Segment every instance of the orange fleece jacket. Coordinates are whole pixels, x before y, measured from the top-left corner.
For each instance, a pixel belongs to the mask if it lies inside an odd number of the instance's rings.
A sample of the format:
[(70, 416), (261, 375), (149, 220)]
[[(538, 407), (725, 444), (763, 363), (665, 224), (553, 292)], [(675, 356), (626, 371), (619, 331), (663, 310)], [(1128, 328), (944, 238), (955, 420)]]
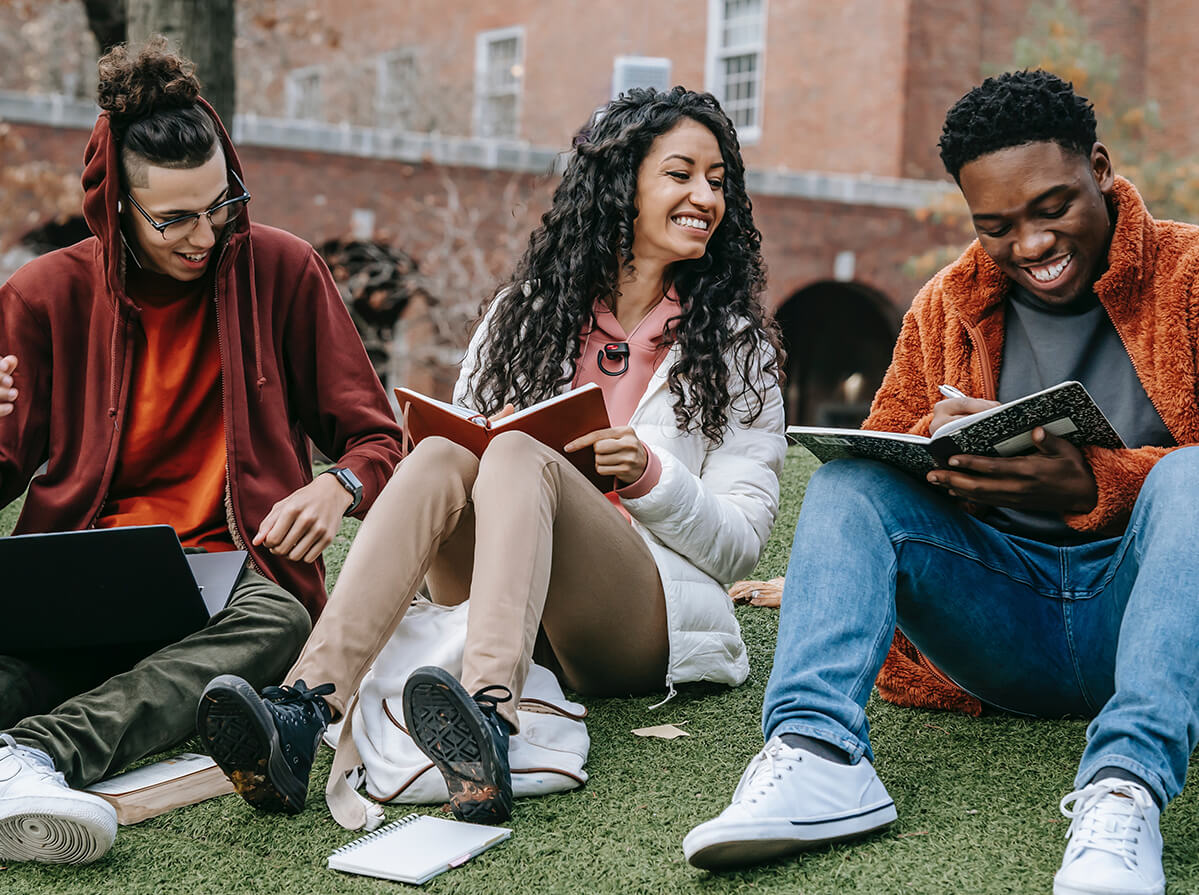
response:
[[(1128, 352), (1144, 389), (1179, 446), (1199, 443), (1199, 226), (1152, 219), (1133, 184), (1117, 176), (1112, 200), (1117, 222), (1108, 253), (1108, 267), (1093, 287)], [(995, 400), (1004, 332), (1004, 301), (1010, 282), (977, 241), (924, 286), (906, 314), (891, 363), (862, 428), (927, 434), (933, 405), (941, 399), (937, 385), (948, 383), (971, 395)], [(1064, 517), (1076, 530), (1116, 535), (1123, 530), (1146, 475), (1159, 458), (1174, 448), (1090, 449), (1084, 450), (1096, 480), (1099, 500), (1091, 512)], [(899, 631), (876, 683), (883, 698), (900, 705), (960, 710), (976, 716), (982, 710), (979, 701), (951, 684)]]

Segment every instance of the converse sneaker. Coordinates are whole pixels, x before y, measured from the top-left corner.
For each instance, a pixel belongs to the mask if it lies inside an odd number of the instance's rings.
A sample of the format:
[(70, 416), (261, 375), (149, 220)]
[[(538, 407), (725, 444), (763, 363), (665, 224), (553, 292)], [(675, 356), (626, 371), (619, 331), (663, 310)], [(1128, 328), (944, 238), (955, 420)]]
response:
[(211, 681), (202, 694), (197, 711), (197, 730), (209, 753), (231, 781), (239, 794), (254, 807), (268, 811), (299, 813), (304, 807), (312, 763), (322, 735), (331, 720), (332, 711), (323, 697), (334, 692), (334, 685), (328, 683), (309, 689), (302, 680), (291, 686), (265, 687), (260, 696), (247, 681), (234, 675), (221, 675)]
[(763, 862), (836, 841), (860, 836), (884, 828), (896, 819), (896, 808), (869, 761), (862, 759), (854, 765), (840, 764), (788, 745), (774, 736), (746, 768), (728, 806), (719, 816), (692, 829), (682, 844), (687, 861), (698, 868), (716, 870)]
[(440, 770), (449, 789), (451, 809), (460, 820), (492, 824), (508, 820), (512, 809), (512, 787), (509, 763), (509, 725), (498, 715), (497, 704), (512, 699), (511, 690), (499, 685), (484, 687), (471, 696), (449, 672), (437, 666), (425, 666), (412, 672), (405, 684), (402, 702), (407, 731), (416, 744)]
[(1160, 812), (1150, 793), (1138, 783), (1106, 777), (1068, 795), (1060, 803), (1062, 814), (1072, 819), (1067, 834), (1068, 842), (1061, 867), (1054, 878), (1053, 895), (1164, 895), (1165, 879), (1162, 867), (1162, 839), (1159, 829)]
[(107, 853), (113, 844), (117, 830), (116, 810), (101, 798), (68, 788), (62, 774), (56, 771), (50, 758), (44, 752), (16, 744), (8, 734), (0, 736), (0, 862), (30, 861), (80, 864), (95, 861)]

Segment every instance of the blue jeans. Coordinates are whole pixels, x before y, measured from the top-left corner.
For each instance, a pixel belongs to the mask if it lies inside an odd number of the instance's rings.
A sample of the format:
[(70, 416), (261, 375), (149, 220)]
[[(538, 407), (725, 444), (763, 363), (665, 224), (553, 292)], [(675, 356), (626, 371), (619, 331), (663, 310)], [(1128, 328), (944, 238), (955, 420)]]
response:
[(864, 708), (874, 680), (887, 655), (895, 625), (948, 677), (984, 702), (1003, 710), (1036, 716), (1094, 716), (1075, 785), (1082, 786), (1102, 767), (1121, 767), (1147, 782), (1163, 805), (1182, 790), (1199, 727), (1199, 446), (1172, 452), (1157, 463), (1143, 485), (1123, 537), (1063, 548), (1005, 534), (970, 516), (933, 487), (874, 460), (840, 460), (821, 467), (809, 482), (796, 532), (784, 588), (778, 641), (762, 714), (765, 737), (791, 732), (833, 743), (852, 756), (873, 758)]

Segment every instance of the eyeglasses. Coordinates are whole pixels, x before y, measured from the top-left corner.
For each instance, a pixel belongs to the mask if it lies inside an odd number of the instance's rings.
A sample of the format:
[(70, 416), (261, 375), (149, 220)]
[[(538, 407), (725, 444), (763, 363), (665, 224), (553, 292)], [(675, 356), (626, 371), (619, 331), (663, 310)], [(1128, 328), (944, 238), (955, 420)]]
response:
[(230, 174), (242, 192), (242, 195), (224, 200), (205, 211), (183, 215), (161, 222), (157, 221), (139, 205), (130, 193), (126, 192), (127, 198), (152, 227), (167, 241), (183, 238), (194, 230), (202, 216), (207, 217), (214, 232), (218, 232), (241, 214), (251, 198), (243, 182), (236, 172), (231, 170)]

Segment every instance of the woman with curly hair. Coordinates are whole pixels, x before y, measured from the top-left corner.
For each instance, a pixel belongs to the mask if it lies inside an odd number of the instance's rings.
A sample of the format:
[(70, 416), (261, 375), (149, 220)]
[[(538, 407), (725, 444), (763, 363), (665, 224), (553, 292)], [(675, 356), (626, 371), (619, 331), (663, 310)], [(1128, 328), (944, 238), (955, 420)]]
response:
[[(454, 813), (467, 821), (500, 822), (512, 810), (507, 741), (519, 724), (516, 707), (534, 652), (578, 693), (600, 695), (662, 692), (684, 681), (709, 680), (737, 686), (748, 674), (745, 649), (723, 585), (755, 567), (775, 517), (784, 447), (778, 340), (759, 303), (764, 276), (735, 130), (713, 97), (677, 87), (667, 93), (634, 89), (600, 110), (580, 138), (551, 205), (509, 281), (497, 291), (471, 341), (455, 393), (455, 402), (496, 417), (589, 382), (601, 386), (612, 425), (566, 444), (566, 452), (592, 447), (598, 474), (615, 477), (618, 488), (606, 497), (561, 454), (518, 432), (495, 436), (481, 458), (445, 438), (426, 438), (401, 464), (355, 539), (329, 606), (288, 678), (296, 686), (259, 696), (241, 680), (226, 675), (211, 684), (200, 706), (200, 733), (244, 796), (255, 805), (293, 811), (303, 806), (313, 741), (331, 715), (341, 713), (426, 577), (435, 602), (454, 604), (470, 599), (462, 683), (440, 668), (417, 669), (404, 687), (404, 712), (410, 734), (446, 778)], [(361, 807), (329, 797), (334, 816), (349, 827), (372, 823)], [(288, 761), (306, 743), (304, 761)], [(324, 682), (315, 693), (303, 681)]]

